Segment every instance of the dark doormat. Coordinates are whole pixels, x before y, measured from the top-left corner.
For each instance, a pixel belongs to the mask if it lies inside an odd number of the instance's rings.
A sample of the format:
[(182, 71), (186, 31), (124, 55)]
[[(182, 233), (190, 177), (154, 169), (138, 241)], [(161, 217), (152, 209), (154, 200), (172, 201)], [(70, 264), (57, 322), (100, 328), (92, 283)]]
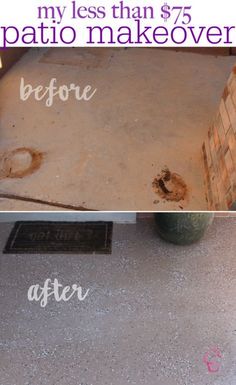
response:
[(48, 253), (93, 254), (111, 254), (112, 246), (112, 238), (113, 222), (58, 222), (36, 221), (22, 221), (20, 222), (16, 222), (3, 252), (7, 254), (23, 254)]

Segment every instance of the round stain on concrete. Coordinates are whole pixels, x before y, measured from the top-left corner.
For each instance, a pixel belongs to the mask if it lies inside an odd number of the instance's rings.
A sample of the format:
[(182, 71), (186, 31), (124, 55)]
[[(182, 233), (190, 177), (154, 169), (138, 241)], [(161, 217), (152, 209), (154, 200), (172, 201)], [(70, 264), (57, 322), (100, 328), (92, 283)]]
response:
[(23, 147), (4, 153), (0, 158), (1, 169), (0, 174), (2, 178), (21, 178), (31, 174), (35, 171), (41, 166), (42, 160), (42, 153), (41, 153), (34, 149)]
[(157, 175), (152, 184), (154, 190), (161, 198), (166, 200), (169, 201), (179, 202), (179, 201), (187, 199), (188, 191), (187, 185), (179, 174), (170, 172), (169, 168), (164, 168), (166, 169), (163, 169), (160, 175)]

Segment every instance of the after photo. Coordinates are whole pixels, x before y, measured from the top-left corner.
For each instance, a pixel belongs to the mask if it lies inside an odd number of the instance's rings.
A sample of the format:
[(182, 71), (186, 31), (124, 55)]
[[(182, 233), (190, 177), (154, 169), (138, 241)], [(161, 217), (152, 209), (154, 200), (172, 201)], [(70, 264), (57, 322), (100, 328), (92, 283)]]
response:
[(34, 214), (12, 213), (0, 215), (0, 280), (1, 284), (0, 307), (0, 383), (4, 385), (144, 385), (234, 385), (236, 376), (236, 325), (235, 320), (236, 268), (235, 247), (236, 217), (209, 213), (94, 213)]

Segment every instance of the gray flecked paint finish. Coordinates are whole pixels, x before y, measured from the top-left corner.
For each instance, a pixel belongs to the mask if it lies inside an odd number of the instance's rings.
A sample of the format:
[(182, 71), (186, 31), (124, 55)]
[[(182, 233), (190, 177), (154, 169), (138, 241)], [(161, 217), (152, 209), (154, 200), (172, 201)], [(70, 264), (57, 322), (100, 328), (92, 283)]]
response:
[[(176, 246), (168, 244), (156, 237), (154, 224), (147, 220), (135, 225), (116, 225), (114, 231), (113, 255), (50, 256), (19, 256), (0, 255), (0, 385), (103, 385), (236, 385), (236, 266), (236, 218), (217, 218), (201, 242), (190, 246)], [(51, 300), (45, 309), (40, 308), (38, 303), (30, 303), (27, 299), (27, 290), (30, 285), (44, 282), (46, 278), (58, 278), (63, 285), (77, 283), (86, 288), (90, 288), (90, 293), (84, 302), (78, 302), (74, 297), (70, 302), (64, 303)], [(212, 347), (218, 347), (221, 352), (220, 367), (218, 373), (210, 373), (203, 361), (204, 354)], [(1, 224), (1, 250), (4, 245), (12, 225)]]

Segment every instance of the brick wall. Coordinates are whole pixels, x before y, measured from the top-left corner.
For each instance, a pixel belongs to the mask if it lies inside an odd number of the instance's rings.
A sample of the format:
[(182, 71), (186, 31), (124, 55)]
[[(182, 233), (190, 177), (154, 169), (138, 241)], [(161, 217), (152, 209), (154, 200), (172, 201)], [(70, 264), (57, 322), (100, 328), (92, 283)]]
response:
[(217, 113), (214, 121), (208, 132), (208, 135), (202, 147), (204, 163), (206, 192), (209, 210), (229, 210), (234, 202), (236, 202), (236, 65), (233, 69), (223, 93)]

